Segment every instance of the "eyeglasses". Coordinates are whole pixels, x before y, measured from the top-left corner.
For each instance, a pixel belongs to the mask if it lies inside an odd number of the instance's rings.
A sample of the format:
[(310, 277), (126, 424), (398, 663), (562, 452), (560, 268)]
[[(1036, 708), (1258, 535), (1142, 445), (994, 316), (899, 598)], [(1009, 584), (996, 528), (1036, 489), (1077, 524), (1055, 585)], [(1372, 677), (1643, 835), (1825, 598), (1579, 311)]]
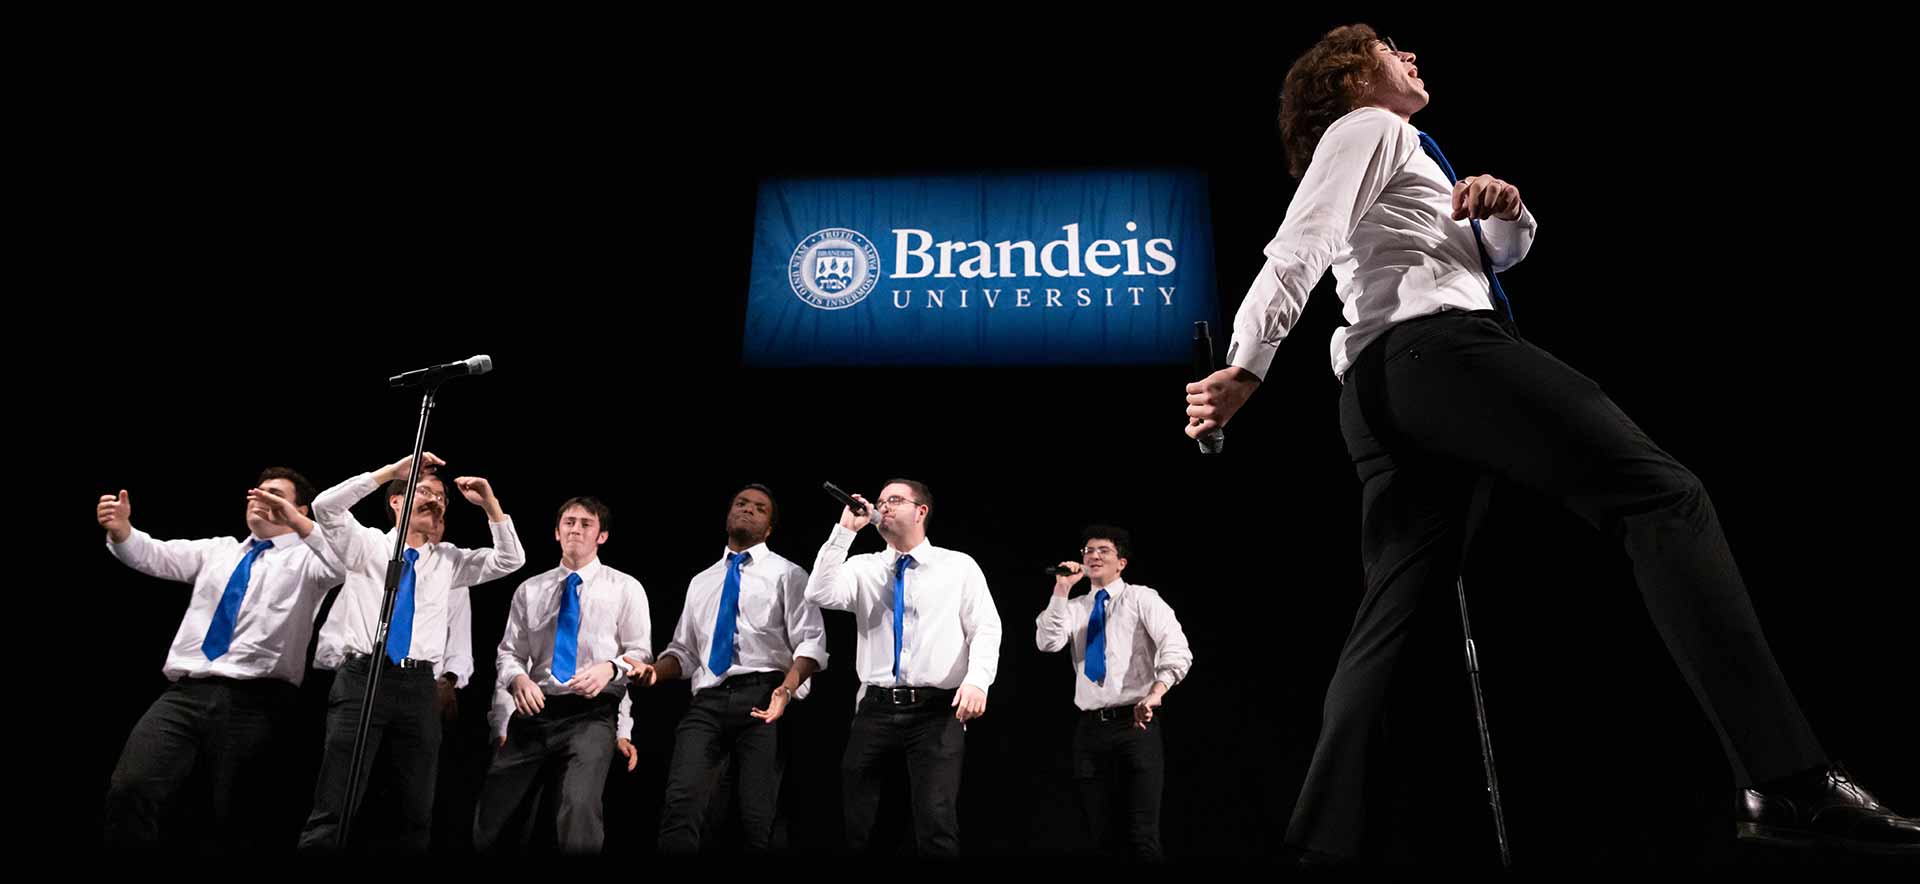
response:
[(893, 496), (875, 502), (877, 506), (890, 508), (904, 504), (918, 505), (918, 501), (903, 497), (897, 496)]
[(1396, 56), (1406, 54), (1399, 50), (1391, 37), (1384, 36), (1380, 36), (1377, 41)]
[(1094, 547), (1090, 546), (1081, 549), (1080, 551), (1083, 556), (1089, 558), (1097, 556), (1111, 555), (1117, 557), (1118, 553), (1116, 547), (1106, 546)]

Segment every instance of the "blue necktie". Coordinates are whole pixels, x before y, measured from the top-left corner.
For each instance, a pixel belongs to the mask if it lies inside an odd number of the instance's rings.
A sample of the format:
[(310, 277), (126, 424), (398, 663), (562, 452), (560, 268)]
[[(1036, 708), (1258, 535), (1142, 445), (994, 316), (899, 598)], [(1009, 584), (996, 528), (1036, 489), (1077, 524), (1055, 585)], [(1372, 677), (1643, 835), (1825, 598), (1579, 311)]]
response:
[(740, 568), (750, 558), (747, 552), (728, 554), (728, 566), (724, 582), (707, 664), (708, 670), (717, 677), (725, 675), (731, 666), (734, 657), (740, 589)]
[(1086, 652), (1084, 669), (1087, 678), (1094, 683), (1103, 683), (1106, 673), (1106, 650), (1105, 629), (1107, 616), (1106, 607), (1110, 595), (1106, 589), (1101, 589), (1096, 592), (1087, 629)]
[[(1510, 303), (1496, 274), (1485, 247), (1480, 220), (1472, 219), (1471, 224), (1476, 240), (1483, 270), (1489, 282), (1493, 299), (1510, 321), (1513, 317)], [(1420, 132), (1419, 137), (1423, 149), (1440, 167), (1447, 176), (1450, 183), (1457, 183), (1458, 178), (1434, 139), (1424, 132)]]
[(578, 588), (583, 581), (578, 572), (568, 574), (562, 589), (560, 610), (556, 622), (556, 632), (552, 665), (549, 671), (555, 680), (564, 683), (576, 676), (578, 634), (581, 617), (581, 608)]
[(901, 679), (901, 655), (904, 633), (904, 571), (915, 563), (912, 556), (902, 554), (896, 562), (896, 573), (893, 584), (893, 646), (894, 654), (893, 673), (897, 684)]
[(386, 651), (389, 660), (396, 665), (406, 658), (410, 649), (412, 627), (414, 615), (416, 564), (419, 554), (417, 550), (409, 548), (403, 552), (404, 559), (401, 576), (397, 589), (393, 617), (389, 627)]
[(252, 564), (264, 551), (274, 544), (268, 540), (255, 540), (230, 576), (203, 641), (202, 650), (208, 660), (217, 659), (229, 650), (239, 611), (249, 583)]

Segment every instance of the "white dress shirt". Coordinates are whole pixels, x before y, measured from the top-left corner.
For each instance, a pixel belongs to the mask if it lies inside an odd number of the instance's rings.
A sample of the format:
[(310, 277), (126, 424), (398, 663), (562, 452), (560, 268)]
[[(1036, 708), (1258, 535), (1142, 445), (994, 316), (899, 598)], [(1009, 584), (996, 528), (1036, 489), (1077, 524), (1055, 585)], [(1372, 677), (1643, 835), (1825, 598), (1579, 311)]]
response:
[(820, 548), (806, 591), (806, 600), (822, 608), (852, 612), (857, 630), (856, 670), (864, 686), (914, 686), (953, 689), (967, 683), (986, 693), (996, 676), (1002, 624), (981, 569), (968, 554), (936, 547), (924, 540), (909, 553), (915, 561), (905, 572), (905, 617), (899, 680), (894, 678), (893, 615), (893, 583), (898, 552), (889, 547), (885, 551), (848, 557), (848, 548), (856, 533), (836, 524), (827, 542)]
[(278, 535), (252, 564), (228, 650), (216, 660), (207, 660), (201, 646), (232, 575), (257, 538), (236, 541), (232, 536), (198, 540), (158, 541), (136, 528), (123, 543), (106, 542), (110, 552), (124, 564), (151, 577), (192, 584), (192, 595), (162, 670), (168, 679), (215, 676), (240, 679), (275, 678), (299, 685), (304, 675), (306, 647), (312, 630), (315, 609), (328, 590), (342, 581), (342, 568), (326, 547), (318, 526), (304, 540), (292, 531)]
[[(763, 542), (745, 550), (748, 557), (741, 566), (738, 611), (735, 623), (734, 652), (728, 675), (758, 672), (788, 672), (797, 656), (812, 658), (823, 671), (828, 660), (823, 621), (818, 607), (806, 602), (807, 571), (774, 552)], [(662, 653), (677, 659), (695, 694), (725, 680), (707, 668), (728, 566), (729, 548), (718, 561), (692, 578), (688, 587), (685, 604), (668, 647)], [(795, 699), (802, 699), (810, 692), (811, 678), (795, 691)]]
[[(608, 685), (624, 684), (628, 667), (619, 659), (625, 655), (649, 664), (653, 659), (650, 640), (650, 616), (646, 592), (637, 580), (594, 559), (579, 570), (580, 619), (576, 639), (576, 676), (601, 662), (613, 662), (616, 676)], [(573, 693), (551, 671), (557, 625), (566, 578), (574, 572), (561, 565), (523, 582), (514, 594), (506, 628), (497, 651), (497, 688), (510, 689), (516, 676), (527, 675), (549, 696)]]
[(1087, 632), (1098, 590), (1092, 587), (1083, 595), (1071, 599), (1055, 594), (1036, 620), (1036, 644), (1042, 652), (1053, 652), (1071, 646), (1075, 683), (1075, 705), (1084, 710), (1131, 705), (1146, 697), (1156, 681), (1172, 688), (1185, 678), (1193, 662), (1187, 639), (1171, 607), (1150, 587), (1115, 580), (1107, 586), (1105, 635), (1107, 668), (1104, 683), (1096, 684), (1085, 676)]
[(436, 680), (447, 674), (455, 675), (455, 688), (464, 688), (469, 682), (474, 669), (471, 618), (470, 587), (457, 586), (451, 589), (448, 598), (448, 630), (445, 655), (435, 664), (434, 673)]
[[(370, 474), (361, 474), (323, 492), (312, 504), (313, 517), (325, 533), (328, 546), (347, 570), (347, 577), (326, 624), (322, 626), (314, 664), (320, 668), (337, 669), (349, 651), (369, 656), (385, 651), (373, 645), (385, 589), (385, 576), (396, 533), (360, 525), (350, 512), (350, 506), (379, 487)], [(422, 544), (415, 567), (414, 611), (407, 657), (439, 663), (445, 656), (451, 590), (456, 586), (474, 586), (512, 573), (524, 563), (523, 551), (510, 519), (489, 523), (494, 545), (490, 549), (470, 550), (442, 542)]]
[[(1347, 325), (1334, 331), (1330, 345), (1333, 371), (1342, 377), (1360, 350), (1394, 323), (1447, 309), (1482, 310), (1495, 309), (1470, 220), (1452, 220), (1452, 187), (1439, 165), (1421, 148), (1417, 128), (1385, 109), (1364, 106), (1345, 115), (1327, 128), (1273, 238), (1263, 250), (1268, 259), (1236, 312), (1227, 363), (1264, 378), (1279, 344), (1297, 320), (1314, 285), (1331, 265)], [(1526, 256), (1538, 227), (1526, 207), (1515, 221), (1482, 220), (1487, 254), (1496, 271), (1504, 271)]]

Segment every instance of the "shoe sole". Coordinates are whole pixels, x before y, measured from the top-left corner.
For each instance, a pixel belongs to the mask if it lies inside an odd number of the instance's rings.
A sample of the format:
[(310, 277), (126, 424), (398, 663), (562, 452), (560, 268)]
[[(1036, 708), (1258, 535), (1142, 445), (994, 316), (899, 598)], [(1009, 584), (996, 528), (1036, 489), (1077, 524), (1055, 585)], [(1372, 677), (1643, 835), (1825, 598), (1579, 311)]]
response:
[(1752, 822), (1738, 822), (1736, 834), (1737, 840), (1778, 846), (1799, 847), (1830, 847), (1852, 852), (1880, 854), (1920, 854), (1920, 845), (1889, 845), (1809, 832), (1805, 830), (1766, 825)]

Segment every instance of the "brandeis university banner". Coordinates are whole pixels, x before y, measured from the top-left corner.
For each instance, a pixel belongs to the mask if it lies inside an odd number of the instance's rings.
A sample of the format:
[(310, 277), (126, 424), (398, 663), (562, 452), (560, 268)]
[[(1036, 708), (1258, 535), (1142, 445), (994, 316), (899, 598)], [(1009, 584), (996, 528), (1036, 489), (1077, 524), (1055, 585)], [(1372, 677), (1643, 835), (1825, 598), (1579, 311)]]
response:
[(1217, 319), (1211, 228), (1205, 177), (1197, 171), (1148, 170), (925, 177), (767, 179), (759, 190), (742, 360), (753, 366), (911, 364), (1098, 364), (1184, 362), (1190, 359), (1193, 322)]

